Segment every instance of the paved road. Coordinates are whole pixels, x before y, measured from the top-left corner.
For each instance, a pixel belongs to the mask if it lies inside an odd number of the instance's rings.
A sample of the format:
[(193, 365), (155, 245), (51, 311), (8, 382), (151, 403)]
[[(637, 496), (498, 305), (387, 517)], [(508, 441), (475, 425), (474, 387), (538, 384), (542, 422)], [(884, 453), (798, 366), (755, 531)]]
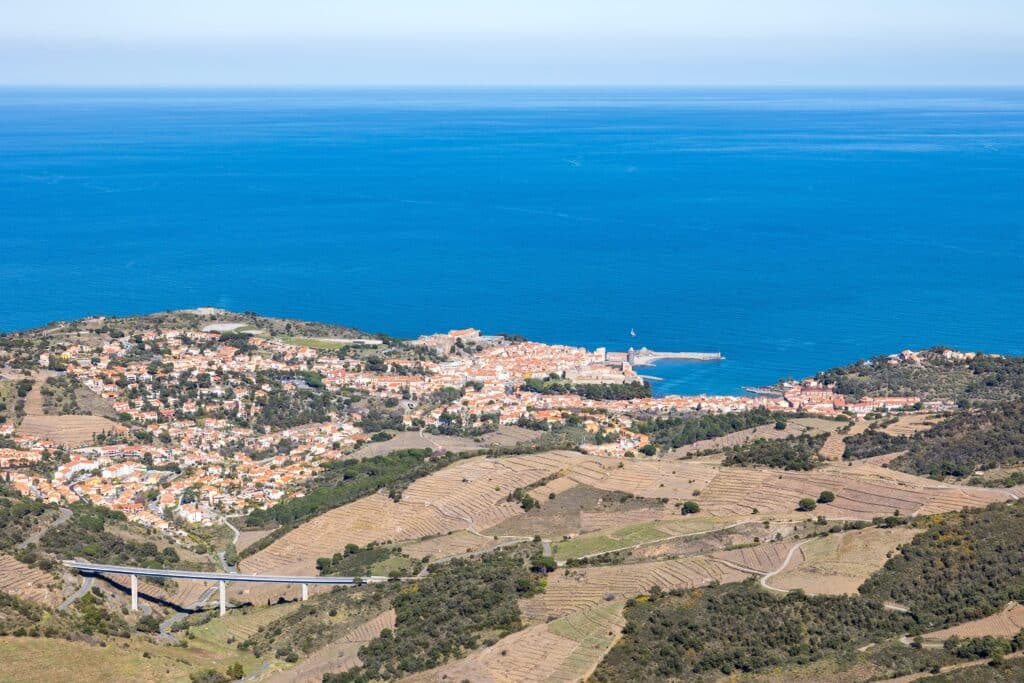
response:
[(325, 576), (294, 576), (235, 574), (227, 572), (205, 572), (170, 569), (155, 569), (127, 566), (88, 563), (76, 560), (65, 560), (64, 564), (83, 573), (95, 574), (99, 573), (112, 574), (120, 574), (190, 580), (243, 582), (254, 583), (281, 583), (323, 585), (352, 585), (359, 577), (364, 583), (385, 582), (389, 577), (378, 576), (358, 577)]
[(183, 610), (177, 611), (160, 623), (159, 628), (160, 637), (166, 640), (177, 642), (177, 638), (171, 631), (172, 626), (185, 618), (195, 611), (204, 606), (216, 591), (216, 587), (211, 587), (202, 594), (197, 601), (187, 607)]
[(72, 518), (72, 510), (65, 508), (61, 508), (57, 519), (51, 523), (36, 531), (26, 538), (15, 547), (20, 548), (24, 548), (33, 543), (38, 543), (41, 538), (46, 532), (55, 527), (62, 525)]
[(89, 591), (92, 586), (95, 577), (86, 574), (83, 578), (81, 586), (73, 593), (69, 596), (59, 605), (58, 610), (64, 611)]

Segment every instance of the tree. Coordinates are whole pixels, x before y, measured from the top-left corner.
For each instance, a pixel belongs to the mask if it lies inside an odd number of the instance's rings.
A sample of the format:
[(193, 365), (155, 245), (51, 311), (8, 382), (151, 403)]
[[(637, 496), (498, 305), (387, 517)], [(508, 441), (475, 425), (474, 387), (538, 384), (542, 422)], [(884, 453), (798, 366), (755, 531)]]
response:
[(817, 502), (823, 504), (827, 504), (833, 502), (835, 499), (835, 494), (831, 491), (825, 490), (820, 493)]
[(531, 568), (535, 571), (546, 573), (557, 569), (557, 563), (554, 558), (541, 555), (530, 558)]
[(801, 511), (811, 511), (815, 509), (817, 505), (816, 501), (811, 498), (804, 498), (799, 501), (798, 509)]
[(244, 677), (244, 670), (242, 664), (239, 662), (235, 662), (227, 667), (226, 674), (229, 679), (233, 681), (238, 680)]
[(697, 513), (700, 511), (700, 507), (698, 503), (694, 501), (690, 500), (684, 503), (682, 507), (682, 514), (686, 515), (691, 514)]

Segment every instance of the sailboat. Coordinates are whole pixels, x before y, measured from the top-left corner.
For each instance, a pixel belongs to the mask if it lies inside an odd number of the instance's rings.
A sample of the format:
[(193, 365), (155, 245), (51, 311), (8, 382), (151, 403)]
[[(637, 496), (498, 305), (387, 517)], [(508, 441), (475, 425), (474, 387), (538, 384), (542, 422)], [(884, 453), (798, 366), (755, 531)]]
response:
[(635, 329), (631, 328), (630, 332), (630, 336), (632, 337), (636, 337), (637, 335)]

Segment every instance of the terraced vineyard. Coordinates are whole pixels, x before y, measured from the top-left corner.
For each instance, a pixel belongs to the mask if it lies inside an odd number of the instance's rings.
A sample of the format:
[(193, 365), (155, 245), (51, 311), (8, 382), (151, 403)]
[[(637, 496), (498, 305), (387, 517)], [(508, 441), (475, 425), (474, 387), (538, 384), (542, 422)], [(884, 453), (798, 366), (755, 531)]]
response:
[(74, 447), (91, 442), (93, 435), (117, 427), (116, 423), (106, 418), (92, 415), (47, 415), (44, 410), (43, 399), (41, 392), (42, 380), (39, 379), (25, 398), (25, 415), (16, 432), (20, 435)]
[[(944, 485), (861, 461), (851, 466), (830, 466), (807, 472), (783, 472), (767, 469), (723, 468), (709, 462), (615, 459), (585, 456), (572, 452), (555, 452), (496, 459), (476, 458), (462, 461), (413, 483), (397, 503), (381, 492), (329, 511), (300, 526), (240, 564), (244, 572), (272, 574), (314, 574), (315, 558), (341, 550), (347, 542), (363, 546), (372, 541), (404, 541), (469, 529), (481, 531), (524, 513), (520, 505), (506, 500), (512, 491), (557, 474), (560, 489), (570, 481), (608, 491), (620, 491), (649, 498), (666, 498), (670, 501), (698, 500), (703, 513), (717, 517), (760, 514), (793, 514), (802, 498), (817, 498), (821, 491), (834, 491), (835, 500), (812, 513), (834, 518), (867, 520), (899, 511), (901, 515), (928, 514), (1009, 499), (1011, 494), (995, 489)], [(642, 524), (677, 514), (669, 504), (662, 510), (640, 510), (622, 514), (585, 513), (582, 517), (585, 528), (599, 529), (631, 522)]]
[(0, 591), (13, 594), (23, 599), (37, 602), (54, 607), (59, 601), (59, 592), (51, 589), (49, 585), (60, 582), (55, 577), (35, 567), (27, 565), (8, 555), (0, 553)]
[[(819, 431), (819, 425), (810, 426), (798, 420), (788, 421), (784, 429), (776, 429), (774, 424), (762, 425), (730, 433), (723, 436), (705, 439), (673, 449), (667, 453), (668, 457), (684, 457), (697, 453), (727, 449), (747, 443), (756, 439), (783, 439), (810, 432)], [(829, 428), (838, 428), (841, 423), (830, 423)]]
[(624, 624), (622, 616), (623, 602), (616, 601), (590, 609), (584, 609), (546, 624), (539, 624), (508, 636), (462, 660), (406, 679), (410, 683), (425, 683), (429, 681), (460, 680), (488, 683), (515, 683), (526, 681), (569, 683), (586, 679), (618, 637)]
[(371, 618), (357, 622), (337, 639), (314, 653), (293, 668), (276, 673), (268, 679), (268, 683), (296, 683), (321, 680), (325, 673), (347, 670), (360, 664), (358, 649), (378, 636), (385, 628), (392, 630), (395, 626), (395, 610), (388, 610)]
[(476, 534), (466, 531), (455, 532), (429, 538), (420, 541), (402, 544), (402, 552), (415, 559), (431, 558), (436, 559), (472, 552), (477, 552), (498, 545), (501, 541), (495, 541), (492, 537)]
[(513, 490), (529, 485), (578, 462), (583, 456), (567, 451), (498, 459), (476, 458), (462, 461), (421, 479), (409, 486), (398, 503), (381, 492), (329, 511), (296, 528), (266, 548), (241, 562), (241, 571), (254, 573), (311, 575), (315, 573), (315, 558), (341, 550), (348, 542), (363, 546), (372, 541), (398, 541), (444, 534), (450, 531), (487, 528), (522, 512), (521, 505), (505, 500)]
[(987, 636), (1006, 637), (1011, 638), (1024, 628), (1024, 605), (1017, 603), (1011, 603), (1002, 611), (987, 617), (968, 622), (949, 628), (929, 633), (924, 636), (926, 641), (944, 641), (953, 636), (964, 638), (975, 638)]
[[(752, 467), (723, 467), (714, 459), (608, 458), (567, 451), (498, 458), (471, 458), (412, 482), (398, 502), (379, 492), (316, 517), (241, 563), (243, 572), (314, 574), (316, 558), (342, 549), (347, 543), (396, 542), (409, 556), (434, 560), (474, 553), (550, 531), (554, 555), (562, 560), (615, 552), (620, 555), (580, 567), (561, 567), (549, 575), (546, 591), (518, 602), (527, 627), (465, 658), (417, 675), (413, 680), (536, 681), (581, 680), (620, 632), (607, 616), (626, 600), (658, 588), (668, 591), (761, 578), (773, 589), (849, 595), (916, 529), (904, 527), (835, 533), (821, 538), (796, 540), (819, 515), (834, 520), (870, 520), (899, 513), (904, 516), (942, 512), (1011, 499), (1011, 491), (945, 484), (881, 466), (878, 459), (829, 464), (798, 472)], [(312, 655), (273, 680), (309, 680), (356, 665), (358, 647), (346, 639)], [(559, 540), (559, 524), (537, 527), (524, 522), (556, 514), (560, 505), (577, 506), (573, 522), (582, 532)], [(834, 499), (810, 511), (797, 511), (801, 498), (817, 499), (823, 490), (834, 492)], [(509, 495), (518, 488), (528, 492), (540, 505), (528, 512)], [(240, 597), (257, 605), (274, 597), (256, 588)], [(680, 515), (679, 506), (690, 499), (701, 505), (698, 514)], [(707, 544), (685, 541), (708, 535)], [(755, 545), (724, 550), (730, 543)], [(744, 529), (733, 538), (727, 531), (732, 528)], [(586, 627), (589, 619), (602, 626)]]
[[(703, 586), (713, 582), (728, 583), (741, 581), (760, 571), (733, 562), (730, 556), (726, 555), (724, 561), (716, 556), (698, 556), (671, 560), (607, 566), (590, 567), (560, 571), (550, 578), (545, 593), (522, 601), (521, 610), (532, 621), (543, 621), (552, 616), (559, 617), (606, 602), (632, 597), (648, 592), (655, 586), (665, 590)], [(760, 567), (763, 556), (749, 560)]]

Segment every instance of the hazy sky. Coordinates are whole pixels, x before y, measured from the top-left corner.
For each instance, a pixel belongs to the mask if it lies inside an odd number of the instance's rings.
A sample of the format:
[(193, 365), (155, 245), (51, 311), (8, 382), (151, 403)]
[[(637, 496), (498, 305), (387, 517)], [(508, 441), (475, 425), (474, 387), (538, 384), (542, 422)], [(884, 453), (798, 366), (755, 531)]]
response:
[(1024, 84), (1024, 0), (430, 0), (0, 0), (0, 85), (397, 85), (630, 84), (635, 85), (850, 84)]

